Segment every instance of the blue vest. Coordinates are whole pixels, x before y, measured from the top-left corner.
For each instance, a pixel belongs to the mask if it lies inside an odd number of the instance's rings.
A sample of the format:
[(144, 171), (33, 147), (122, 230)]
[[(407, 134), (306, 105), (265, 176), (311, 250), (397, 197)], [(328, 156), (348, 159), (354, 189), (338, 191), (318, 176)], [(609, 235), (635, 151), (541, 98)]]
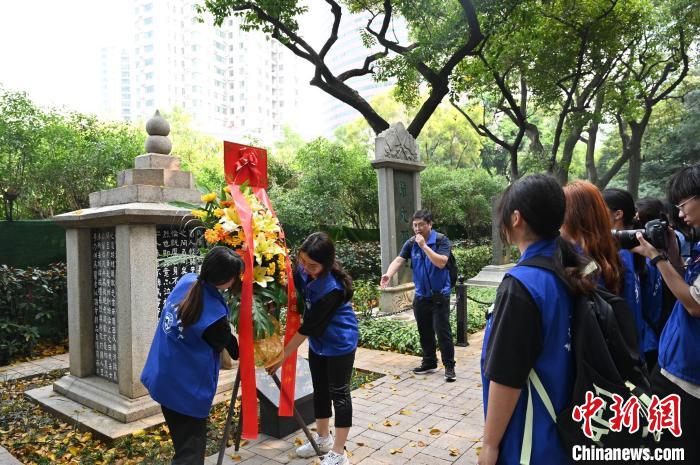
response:
[[(450, 295), (451, 291), (451, 285), (448, 267), (446, 266), (441, 269), (433, 264), (422, 249), (414, 242), (411, 252), (411, 264), (415, 286), (415, 295), (419, 297), (429, 297), (438, 292), (444, 295)], [(437, 232), (433, 229), (425, 243), (434, 251), (436, 251), (437, 245)]]
[(202, 338), (203, 333), (211, 324), (228, 315), (227, 304), (217, 289), (209, 284), (203, 283), (203, 308), (199, 320), (193, 324), (184, 328), (178, 324), (177, 306), (185, 297), (197, 278), (197, 274), (189, 273), (182, 277), (166, 300), (140, 380), (148, 390), (152, 398), (160, 404), (179, 413), (197, 418), (207, 418), (217, 387), (220, 362), (219, 354)]
[[(659, 365), (670, 373), (693, 384), (700, 385), (700, 318), (695, 318), (690, 315), (679, 300), (675, 305), (661, 335), (659, 346)], [(700, 248), (697, 244), (691, 252), (691, 256), (685, 277), (685, 282), (691, 285), (700, 273)]]
[[(539, 268), (524, 266), (516, 266), (507, 273), (522, 283), (531, 295), (541, 313), (543, 349), (535, 364), (534, 368), (551, 400), (557, 415), (571, 402), (575, 368), (571, 345), (571, 337), (570, 333), (572, 310), (572, 303), (564, 283), (551, 272)], [(559, 438), (556, 427), (537, 392), (533, 388), (533, 429), (531, 457), (530, 464), (551, 464), (564, 465), (572, 463), (570, 451), (565, 450)], [(497, 464), (503, 465), (519, 464), (525, 423), (528, 388), (523, 388), (500, 445)], [(540, 255), (552, 256), (556, 246), (555, 240), (538, 241), (527, 248), (520, 261)], [(484, 411), (487, 412), (490, 380), (484, 376), (484, 362), (493, 318), (489, 318), (485, 331), (481, 359)]]
[(623, 266), (623, 274), (624, 282), (621, 297), (624, 298), (633, 314), (635, 321), (639, 346), (640, 356), (650, 351), (657, 350), (658, 346), (658, 341), (656, 335), (651, 327), (643, 317), (642, 310), (641, 289), (639, 276), (635, 271), (633, 254), (630, 250), (621, 249), (618, 253)]
[[(663, 291), (663, 279), (660, 272), (655, 266), (651, 265), (651, 260), (646, 258), (646, 270), (645, 281), (641, 287), (642, 295), (642, 312), (646, 321), (652, 325), (657, 331), (661, 324), (664, 292)], [(656, 349), (658, 349), (658, 341), (656, 341)]]
[[(349, 302), (345, 302), (335, 310), (323, 335), (319, 337), (315, 336), (309, 336), (309, 347), (315, 354), (326, 356), (338, 356), (348, 354), (357, 348), (359, 335), (358, 322), (354, 311)], [(344, 291), (344, 286), (329, 272), (322, 275), (315, 279), (311, 279), (304, 271), (302, 267), (298, 268), (304, 284), (301, 290), (306, 306), (306, 312), (310, 312), (314, 304), (333, 290)]]

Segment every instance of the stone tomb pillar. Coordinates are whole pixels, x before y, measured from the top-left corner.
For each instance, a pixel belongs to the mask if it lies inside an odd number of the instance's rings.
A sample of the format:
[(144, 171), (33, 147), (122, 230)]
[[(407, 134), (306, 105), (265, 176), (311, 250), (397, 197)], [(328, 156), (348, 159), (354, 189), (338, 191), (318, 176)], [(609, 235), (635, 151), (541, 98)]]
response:
[[(41, 391), (51, 387), (28, 391), (29, 395), (51, 410), (69, 417), (108, 437), (116, 437), (128, 433), (127, 429), (108, 425), (110, 421), (87, 418), (96, 416), (83, 408), (87, 407), (120, 422), (144, 426), (142, 420), (160, 413), (160, 407), (150, 397), (140, 381), (140, 375), (146, 360), (164, 300), (180, 276), (196, 269), (194, 264), (157, 267), (157, 256), (173, 253), (198, 253), (183, 223), (190, 211), (167, 203), (176, 200), (199, 204), (200, 194), (195, 188), (191, 173), (180, 171), (180, 159), (170, 155), (169, 126), (157, 113), (147, 124), (146, 154), (135, 158), (135, 168), (119, 173), (117, 188), (90, 194), (90, 208), (56, 216), (52, 219), (66, 229), (70, 362), (70, 373), (55, 382), (51, 393)], [(232, 375), (220, 377), (219, 391), (231, 388)]]
[[(377, 170), (378, 180), (380, 233), (382, 271), (386, 272), (389, 265), (398, 254), (405, 241), (413, 235), (412, 214), (421, 207), (420, 180), (420, 173), (426, 166), (419, 161), (418, 147), (414, 138), (409, 134), (401, 123), (397, 123), (377, 136), (375, 143), (375, 158), (371, 165)], [(411, 305), (415, 286), (412, 282), (412, 272), (405, 264), (392, 279), (390, 286), (382, 290), (379, 303), (380, 313), (386, 313), (399, 310)]]

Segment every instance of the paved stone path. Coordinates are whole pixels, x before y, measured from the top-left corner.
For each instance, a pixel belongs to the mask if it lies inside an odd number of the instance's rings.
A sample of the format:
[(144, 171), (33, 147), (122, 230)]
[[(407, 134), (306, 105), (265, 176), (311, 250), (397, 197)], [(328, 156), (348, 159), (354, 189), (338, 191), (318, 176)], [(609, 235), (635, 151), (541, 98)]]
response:
[[(404, 464), (409, 462), (413, 465), (444, 464), (476, 464), (476, 452), (481, 443), (483, 428), (483, 411), (479, 359), (483, 332), (470, 337), (470, 346), (464, 348), (456, 347), (457, 382), (445, 383), (442, 371), (428, 375), (413, 375), (410, 370), (421, 362), (419, 357), (358, 348), (355, 364), (356, 368), (387, 374), (366, 387), (353, 391), (353, 425), (347, 445), (351, 463), (357, 465)], [(318, 463), (319, 459), (300, 459), (294, 454), (295, 440), (304, 438), (304, 434), (300, 431), (281, 440), (262, 435), (256, 440), (245, 443), (237, 454), (232, 447), (226, 450), (225, 464), (266, 465), (290, 464), (297, 465)], [(218, 456), (214, 455), (206, 459), (206, 464), (215, 464)], [(299, 352), (304, 356), (306, 349), (302, 348)]]
[(57, 355), (12, 365), (0, 367), (0, 382), (2, 382), (29, 377), (59, 369), (69, 369), (69, 353), (64, 354)]
[[(413, 375), (410, 370), (421, 362), (419, 357), (359, 348), (356, 355), (355, 368), (386, 374), (364, 387), (353, 391), (353, 425), (347, 445), (351, 463), (358, 465), (400, 464), (425, 465), (454, 464), (459, 465), (476, 464), (476, 450), (481, 444), (483, 429), (483, 411), (479, 359), (483, 333), (470, 335), (470, 347), (456, 347), (457, 382), (445, 383), (442, 370), (431, 375)], [(318, 463), (318, 458), (300, 459), (294, 454), (295, 440), (304, 438), (303, 432), (299, 431), (281, 440), (262, 435), (256, 440), (245, 443), (237, 454), (232, 448), (227, 449), (224, 464), (302, 465)], [(23, 378), (58, 369), (68, 368), (68, 353), (42, 359), (0, 368), (0, 381)], [(15, 465), (20, 463), (5, 450), (0, 447), (0, 465)], [(206, 459), (206, 464), (215, 464), (218, 456), (214, 455)], [(300, 350), (301, 356), (306, 356), (306, 344)]]

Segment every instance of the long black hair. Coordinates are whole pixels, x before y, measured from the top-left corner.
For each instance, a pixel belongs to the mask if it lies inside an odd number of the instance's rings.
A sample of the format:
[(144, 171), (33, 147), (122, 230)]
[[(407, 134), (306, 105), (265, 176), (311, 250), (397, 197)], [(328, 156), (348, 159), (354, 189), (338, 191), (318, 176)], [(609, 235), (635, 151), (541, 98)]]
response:
[(577, 251), (574, 246), (562, 238), (558, 232), (563, 223), (566, 209), (566, 200), (562, 188), (553, 177), (540, 174), (536, 174), (519, 179), (508, 187), (501, 196), (497, 211), (497, 218), (499, 222), (499, 227), (503, 236), (511, 227), (511, 216), (514, 211), (518, 210), (532, 234), (542, 240), (551, 239), (556, 239), (557, 247), (553, 256), (554, 265), (559, 275), (564, 277), (565, 284), (572, 291), (579, 293), (587, 293), (594, 289), (596, 285), (594, 277), (589, 274), (584, 276), (582, 272), (591, 260)]
[(244, 269), (244, 264), (239, 255), (229, 248), (222, 246), (218, 246), (211, 249), (205, 256), (197, 279), (184, 298), (178, 305), (177, 313), (182, 325), (186, 327), (198, 321), (201, 315), (203, 307), (203, 283), (218, 286), (226, 283), (233, 278), (238, 278)]
[(349, 274), (346, 273), (336, 259), (334, 243), (325, 232), (315, 232), (308, 236), (299, 249), (307, 254), (309, 258), (322, 265), (322, 274), (328, 272), (332, 273), (334, 277), (340, 280), (344, 288), (344, 297), (346, 301), (350, 301), (354, 293), (353, 281)]
[(636, 209), (634, 199), (628, 191), (616, 188), (610, 188), (603, 191), (602, 192), (603, 197), (609, 209), (613, 211), (621, 210), (623, 213), (623, 224), (626, 228), (635, 226), (634, 217), (635, 219)]

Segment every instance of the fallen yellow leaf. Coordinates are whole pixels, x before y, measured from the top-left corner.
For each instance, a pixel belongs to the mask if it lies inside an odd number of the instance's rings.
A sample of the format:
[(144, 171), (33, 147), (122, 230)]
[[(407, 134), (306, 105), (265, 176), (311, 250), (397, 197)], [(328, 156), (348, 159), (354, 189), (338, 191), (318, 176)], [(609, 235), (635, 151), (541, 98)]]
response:
[(403, 450), (401, 448), (397, 448), (397, 449), (392, 448), (389, 450), (390, 454), (394, 455), (398, 453), (403, 453)]
[(365, 444), (362, 442), (356, 442), (356, 444), (360, 447), (364, 446)]
[(476, 455), (479, 456), (482, 448), (481, 446), (477, 446), (476, 449)]
[(133, 437), (138, 437), (143, 436), (146, 434), (145, 430), (141, 429), (140, 430), (134, 431), (132, 434)]
[(437, 435), (441, 434), (441, 430), (437, 428), (431, 428), (430, 430), (430, 434), (433, 435)]
[(401, 409), (399, 412), (399, 414), (404, 415), (412, 415), (413, 412), (409, 410), (405, 409)]
[(241, 456), (235, 453), (231, 454), (230, 453), (230, 458), (235, 461), (240, 461), (242, 460)]
[(304, 444), (304, 440), (302, 438), (298, 437), (296, 437), (294, 441), (294, 445), (298, 447)]
[(455, 448), (450, 448), (449, 451), (449, 455), (455, 457), (459, 455), (460, 453), (459, 449)]
[(399, 424), (399, 421), (393, 422), (387, 419), (385, 419), (383, 423), (384, 426), (391, 427)]
[(417, 445), (419, 446), (417, 447), (426, 447), (427, 445), (426, 443), (422, 441), (418, 441)]

